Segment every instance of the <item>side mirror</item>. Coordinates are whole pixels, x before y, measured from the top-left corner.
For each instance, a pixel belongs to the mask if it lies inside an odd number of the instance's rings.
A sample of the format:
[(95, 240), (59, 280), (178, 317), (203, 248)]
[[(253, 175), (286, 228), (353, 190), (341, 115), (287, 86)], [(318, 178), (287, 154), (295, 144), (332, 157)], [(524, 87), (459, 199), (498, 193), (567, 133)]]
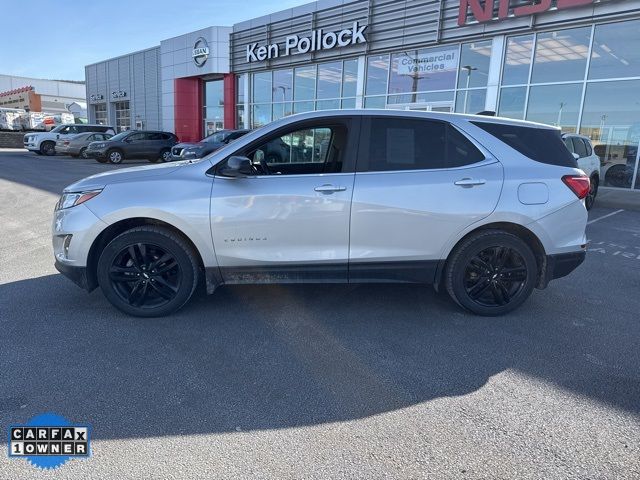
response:
[(576, 153), (572, 153), (573, 156), (575, 160), (577, 160), (581, 157)]
[(249, 158), (242, 156), (232, 156), (226, 161), (226, 165), (220, 170), (220, 174), (229, 177), (238, 178), (255, 175)]

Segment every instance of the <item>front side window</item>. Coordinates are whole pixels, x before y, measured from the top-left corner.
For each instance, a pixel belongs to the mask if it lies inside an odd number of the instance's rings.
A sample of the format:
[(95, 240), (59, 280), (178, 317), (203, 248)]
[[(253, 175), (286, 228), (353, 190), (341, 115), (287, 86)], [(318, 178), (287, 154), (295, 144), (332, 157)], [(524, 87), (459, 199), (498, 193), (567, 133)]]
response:
[(363, 155), (368, 161), (367, 171), (393, 171), (450, 168), (473, 164), (483, 160), (484, 156), (467, 138), (446, 122), (417, 119), (397, 118), (380, 118), (371, 119), (368, 153)]
[(146, 140), (146, 134), (142, 133), (136, 133), (127, 137), (127, 141), (132, 142), (137, 142), (141, 141)]
[(251, 160), (257, 175), (292, 175), (338, 173), (342, 171), (343, 161), (347, 138), (347, 128), (344, 124), (320, 127), (300, 128), (290, 132), (273, 137), (256, 146), (252, 146), (246, 151), (236, 153), (236, 155), (245, 155)]

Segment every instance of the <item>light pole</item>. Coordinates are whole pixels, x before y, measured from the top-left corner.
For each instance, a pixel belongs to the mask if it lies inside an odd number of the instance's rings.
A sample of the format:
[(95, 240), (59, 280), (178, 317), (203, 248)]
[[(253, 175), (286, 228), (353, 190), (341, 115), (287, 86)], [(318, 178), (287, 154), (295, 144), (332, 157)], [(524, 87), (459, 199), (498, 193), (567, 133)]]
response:
[(558, 113), (557, 122), (557, 126), (560, 127), (561, 127), (561, 119), (562, 117), (563, 109), (566, 104), (565, 102), (560, 102), (560, 108)]
[(467, 71), (466, 83), (465, 96), (464, 109), (464, 113), (469, 113), (467, 112), (468, 108), (468, 98), (471, 73), (473, 71), (478, 70), (478, 68), (477, 67), (473, 67), (469, 65), (466, 65), (460, 68)]

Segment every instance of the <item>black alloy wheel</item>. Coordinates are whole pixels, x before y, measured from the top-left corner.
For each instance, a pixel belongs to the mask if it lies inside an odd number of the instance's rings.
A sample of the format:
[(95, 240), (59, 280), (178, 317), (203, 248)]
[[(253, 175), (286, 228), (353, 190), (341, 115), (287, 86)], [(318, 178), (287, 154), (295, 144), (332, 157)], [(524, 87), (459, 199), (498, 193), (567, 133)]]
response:
[(527, 270), (522, 256), (514, 249), (508, 247), (496, 246), (484, 249), (471, 258), (466, 267), (464, 280), (466, 292), (470, 299), (482, 306), (493, 307), (506, 305), (521, 292), (527, 279)]
[(182, 271), (174, 256), (157, 245), (142, 243), (138, 243), (126, 247), (119, 252), (114, 259), (109, 269), (109, 276), (112, 288), (119, 295), (121, 299), (133, 307), (146, 308), (155, 308), (164, 306), (176, 297), (182, 282)]
[(518, 236), (501, 230), (481, 230), (464, 239), (454, 250), (449, 257), (446, 264), (444, 282), (449, 294), (459, 305), (476, 314), (486, 316), (502, 315), (520, 306), (530, 295), (537, 282), (538, 270), (536, 258), (530, 246)]
[(55, 149), (55, 143), (50, 141), (46, 141), (42, 143), (41, 148), (41, 152), (45, 155), (49, 156), (53, 156), (56, 154)]
[(191, 297), (197, 285), (199, 273), (197, 255), (184, 238), (175, 232), (159, 226), (145, 226), (132, 229), (118, 236), (105, 247), (100, 256), (97, 268), (98, 283), (108, 300), (119, 309), (131, 315), (145, 317), (157, 317), (169, 314), (181, 308)]

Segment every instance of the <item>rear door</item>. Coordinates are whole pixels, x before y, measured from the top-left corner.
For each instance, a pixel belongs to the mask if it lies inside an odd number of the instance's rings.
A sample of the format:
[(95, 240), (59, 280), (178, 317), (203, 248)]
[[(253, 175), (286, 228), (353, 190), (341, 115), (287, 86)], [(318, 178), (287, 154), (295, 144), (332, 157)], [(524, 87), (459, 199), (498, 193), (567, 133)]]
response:
[(463, 134), (447, 122), (411, 117), (373, 117), (364, 121), (354, 187), (351, 222), (349, 281), (433, 281), (438, 260), (442, 259), (444, 247), (448, 241), (470, 225), (488, 216), (497, 205), (503, 182), (502, 166), (486, 152), (481, 151)]
[(233, 154), (250, 157), (256, 175), (240, 178), (230, 178), (222, 176), (224, 161), (217, 166), (211, 197), (211, 228), (217, 258), (225, 283), (275, 282), (279, 283), (324, 281), (347, 282), (347, 274), (350, 212), (358, 129), (356, 119), (337, 117), (336, 118), (297, 122), (264, 137)]

